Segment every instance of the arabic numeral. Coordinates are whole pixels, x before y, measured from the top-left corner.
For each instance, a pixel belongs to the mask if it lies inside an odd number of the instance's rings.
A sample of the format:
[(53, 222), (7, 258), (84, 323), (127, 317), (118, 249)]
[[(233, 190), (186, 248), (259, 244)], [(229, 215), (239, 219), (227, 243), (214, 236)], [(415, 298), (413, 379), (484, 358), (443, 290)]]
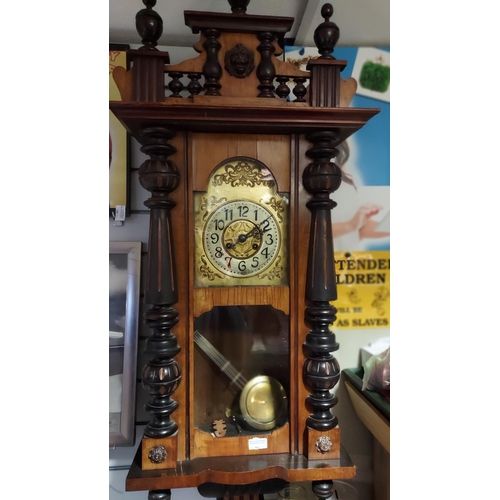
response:
[(219, 235), (216, 233), (211, 233), (210, 236), (212, 244), (216, 245), (219, 241)]
[(268, 219), (266, 219), (263, 223), (262, 231), (265, 232), (270, 230), (270, 220)]
[(259, 260), (257, 256), (254, 256), (252, 260), (254, 262), (251, 265), (252, 268), (257, 268), (259, 264)]
[(267, 247), (266, 247), (261, 251), (261, 255), (262, 255), (267, 259), (269, 256), (269, 251)]
[(222, 249), (220, 246), (218, 247), (216, 247), (215, 252), (215, 257), (217, 258), (221, 258), (223, 256)]
[(246, 262), (242, 260), (238, 264), (238, 270), (242, 272), (246, 270)]
[(249, 207), (248, 206), (240, 205), (239, 207), (238, 205), (239, 215), (241, 217), (247, 217), (248, 211), (249, 211)]
[(268, 233), (266, 236), (266, 241), (264, 242), (268, 245), (273, 245), (274, 241), (272, 234)]
[(232, 221), (233, 217), (233, 210), (231, 209), (225, 209), (225, 217), (226, 221)]

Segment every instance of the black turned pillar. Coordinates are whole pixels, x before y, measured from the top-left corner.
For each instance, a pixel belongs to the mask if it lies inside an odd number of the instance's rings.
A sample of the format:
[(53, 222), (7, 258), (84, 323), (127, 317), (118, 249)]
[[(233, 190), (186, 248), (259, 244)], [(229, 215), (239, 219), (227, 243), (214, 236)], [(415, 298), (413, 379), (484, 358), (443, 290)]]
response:
[(341, 172), (339, 166), (329, 161), (339, 153), (333, 146), (337, 138), (333, 131), (322, 131), (310, 134), (306, 137), (314, 146), (305, 153), (314, 161), (306, 167), (303, 176), (304, 189), (313, 196), (307, 205), (311, 212), (311, 226), (306, 287), (306, 301), (305, 322), (311, 329), (307, 335), (304, 345), (307, 356), (304, 366), (304, 377), (306, 385), (312, 392), (305, 401), (313, 411), (307, 420), (307, 426), (319, 431), (333, 429), (337, 424), (337, 417), (332, 414), (331, 409), (338, 401), (330, 392), (339, 380), (340, 372), (338, 361), (330, 354), (339, 348), (334, 333), (328, 328), (336, 319), (336, 308), (329, 303), (337, 298), (337, 294), (335, 278), (333, 241), (331, 223), (331, 210), (336, 204), (330, 197), (331, 193), (338, 189), (341, 183)]
[(171, 396), (179, 385), (181, 377), (180, 365), (173, 359), (180, 351), (176, 337), (170, 330), (178, 323), (178, 312), (173, 306), (178, 300), (171, 225), (171, 210), (176, 204), (168, 195), (178, 187), (180, 178), (176, 165), (168, 157), (176, 151), (167, 141), (175, 136), (175, 132), (161, 127), (145, 128), (141, 133), (141, 151), (150, 156), (141, 166), (139, 172), (140, 184), (153, 195), (144, 204), (151, 209), (145, 292), (145, 302), (152, 305), (151, 309), (145, 313), (146, 322), (153, 331), (153, 335), (147, 339), (145, 352), (153, 357), (142, 371), (142, 384), (153, 398), (146, 406), (146, 410), (153, 415), (152, 421), (146, 426), (145, 436), (152, 438), (161, 438), (173, 435), (179, 426), (169, 417), (179, 405)]
[(222, 75), (222, 68), (218, 60), (218, 55), (221, 45), (218, 39), (220, 36), (220, 32), (215, 29), (209, 29), (202, 31), (206, 38), (206, 40), (203, 45), (206, 52), (206, 60), (203, 69), (203, 74), (205, 78), (205, 95), (219, 96), (221, 85), (219, 81)]
[(321, 500), (326, 500), (332, 496), (334, 491), (333, 480), (327, 480), (325, 481), (312, 481), (312, 490), (315, 495)]
[[(305, 138), (314, 145), (305, 154), (313, 160), (305, 169), (303, 175), (303, 183), (305, 190), (313, 196), (306, 205), (311, 212), (310, 240), (305, 295), (306, 299), (305, 322), (310, 329), (303, 345), (306, 358), (303, 369), (304, 383), (311, 392), (306, 399), (306, 405), (312, 412), (306, 420), (307, 447), (306, 452), (309, 459), (327, 458), (338, 458), (340, 454), (340, 432), (337, 418), (332, 411), (338, 400), (331, 392), (340, 379), (340, 366), (331, 353), (339, 348), (335, 335), (328, 327), (336, 320), (337, 309), (329, 303), (337, 298), (331, 216), (331, 211), (337, 204), (330, 198), (330, 194), (338, 189), (341, 183), (341, 169), (331, 161), (339, 152), (334, 146), (339, 138), (334, 131), (318, 131), (310, 134)], [(333, 483), (330, 479), (312, 482), (313, 493), (321, 500), (325, 500), (333, 494)]]
[(158, 490), (156, 491), (149, 491), (148, 494), (148, 500), (170, 500), (171, 498), (171, 490)]
[(272, 60), (272, 56), (275, 50), (273, 43), (275, 37), (273, 33), (269, 32), (258, 33), (258, 38), (261, 42), (257, 48), (261, 55), (261, 59), (256, 69), (256, 73), (260, 83), (257, 88), (260, 92), (257, 97), (273, 98), (275, 97), (274, 92), (274, 83), (273, 83), (276, 73), (274, 65)]

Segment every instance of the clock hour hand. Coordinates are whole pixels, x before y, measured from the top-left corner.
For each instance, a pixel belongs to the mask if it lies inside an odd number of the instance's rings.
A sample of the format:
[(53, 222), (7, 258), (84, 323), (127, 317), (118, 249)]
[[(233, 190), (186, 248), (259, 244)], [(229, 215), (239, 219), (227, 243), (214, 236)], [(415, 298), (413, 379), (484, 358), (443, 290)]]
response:
[(247, 233), (243, 235), (239, 235), (238, 238), (238, 242), (241, 243), (245, 242), (248, 238), (252, 236), (256, 236), (261, 234), (261, 231), (259, 230), (260, 229), (256, 227)]
[(241, 234), (237, 237), (235, 241), (231, 243), (227, 243), (226, 246), (228, 248), (235, 248), (237, 243), (244, 243), (248, 238), (253, 236), (257, 237), (261, 235), (262, 234), (261, 230), (257, 227), (254, 227), (252, 230), (245, 234)]
[(235, 241), (226, 244), (227, 249), (235, 248), (238, 243), (244, 243), (248, 238), (253, 236), (259, 238), (263, 235), (264, 231), (260, 228), (268, 219), (272, 217), (271, 215), (258, 224), (260, 226), (255, 227), (246, 234), (241, 234), (237, 237)]
[(247, 237), (253, 236), (262, 235), (264, 231), (260, 228), (270, 217), (271, 219), (271, 215), (270, 215), (259, 224), (259, 226), (254, 228), (246, 234), (244, 235), (239, 235), (238, 238), (238, 242), (244, 242), (249, 238)]

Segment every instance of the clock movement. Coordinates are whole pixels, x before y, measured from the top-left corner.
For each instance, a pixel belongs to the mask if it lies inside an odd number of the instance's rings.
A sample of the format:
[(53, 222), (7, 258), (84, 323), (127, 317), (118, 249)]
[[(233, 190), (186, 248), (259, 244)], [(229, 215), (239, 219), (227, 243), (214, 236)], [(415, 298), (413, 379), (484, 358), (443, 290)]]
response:
[(342, 172), (335, 162), (339, 144), (366, 124), (379, 110), (349, 107), (357, 82), (339, 75), (348, 63), (332, 56), (340, 31), (332, 21), (333, 7), (326, 3), (321, 10), (324, 20), (314, 32), (319, 57), (309, 60), (306, 72), (280, 59), (284, 37), (293, 24), (294, 18), (246, 14), (248, 0), (229, 0), (231, 13), (184, 11), (185, 24), (201, 38), (194, 48), (199, 56), (171, 65), (168, 53), (155, 48), (162, 31), (162, 18), (154, 9), (156, 0), (143, 0), (145, 7), (137, 13), (136, 24), (143, 46), (127, 51), (131, 69), (116, 68), (113, 73), (122, 101), (110, 101), (110, 109), (139, 143), (147, 158), (139, 169), (140, 184), (152, 194), (144, 204), (151, 210), (144, 296), (148, 308), (143, 319), (152, 330), (145, 347), (150, 359), (142, 371), (142, 382), (151, 397), (145, 408), (151, 415), (126, 481), (127, 491), (148, 490), (150, 499), (170, 498), (172, 488), (196, 487), (204, 497), (258, 497), (280, 490), (287, 482), (312, 481), (314, 493), (322, 500), (332, 496), (334, 479), (354, 478), (356, 469), (341, 444), (334, 390), (341, 372), (333, 353), (339, 348), (331, 327), (337, 317), (334, 302), (337, 297), (332, 234), (336, 191), (342, 182)]

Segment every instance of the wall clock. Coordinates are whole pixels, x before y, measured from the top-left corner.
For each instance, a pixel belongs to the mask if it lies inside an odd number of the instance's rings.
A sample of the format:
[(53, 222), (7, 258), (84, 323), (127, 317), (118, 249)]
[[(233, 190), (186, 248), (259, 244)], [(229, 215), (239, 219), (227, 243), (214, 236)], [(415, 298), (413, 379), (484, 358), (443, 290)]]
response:
[(144, 298), (149, 307), (144, 319), (153, 332), (145, 347), (151, 359), (142, 370), (142, 382), (152, 398), (145, 408), (152, 414), (126, 481), (126, 490), (149, 490), (151, 499), (169, 498), (173, 488), (196, 487), (204, 497), (257, 497), (280, 489), (288, 482), (313, 480), (313, 492), (322, 500), (332, 496), (334, 479), (349, 479), (355, 475), (355, 467), (342, 447), (333, 391), (341, 372), (333, 353), (339, 348), (331, 328), (336, 316), (336, 288), (331, 227), (335, 193), (343, 177), (335, 161), (338, 145), (366, 124), (379, 110), (348, 107), (357, 83), (339, 75), (347, 63), (331, 55), (339, 35), (330, 3), (322, 7), (323, 21), (314, 33), (319, 57), (310, 61), (306, 72), (280, 60), (284, 37), (293, 24), (294, 18), (246, 14), (247, 0), (230, 0), (231, 13), (184, 11), (185, 24), (201, 37), (195, 48), (200, 56), (171, 65), (168, 54), (155, 48), (162, 31), (161, 16), (153, 10), (156, 0), (142, 0), (146, 8), (139, 11), (135, 21), (144, 46), (128, 52), (131, 70), (117, 69), (112, 73), (123, 100), (110, 103), (110, 108), (140, 144), (148, 158), (139, 169), (140, 182), (152, 195), (144, 204), (151, 210)]

